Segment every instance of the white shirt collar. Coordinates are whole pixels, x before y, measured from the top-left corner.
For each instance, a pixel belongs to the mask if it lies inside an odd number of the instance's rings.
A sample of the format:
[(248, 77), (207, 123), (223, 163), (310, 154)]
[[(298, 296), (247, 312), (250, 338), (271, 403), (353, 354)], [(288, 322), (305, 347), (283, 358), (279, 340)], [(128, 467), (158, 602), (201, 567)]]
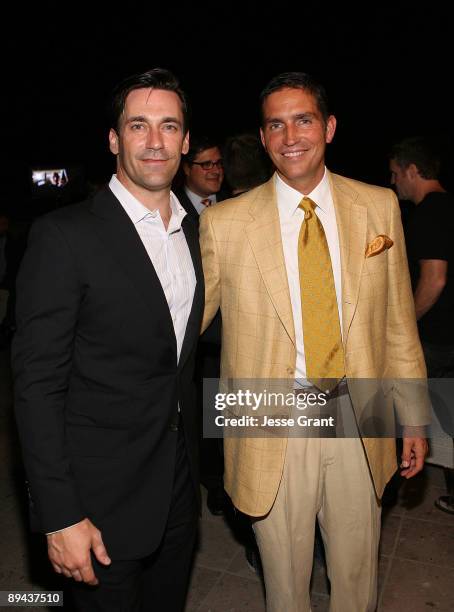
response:
[[(193, 192), (186, 186), (184, 188), (186, 193), (188, 196), (192, 204), (195, 206), (199, 205), (203, 208), (205, 208), (205, 204), (201, 204), (202, 199), (207, 199), (203, 197), (198, 195)], [(211, 194), (207, 197), (211, 200), (212, 204), (215, 204), (217, 200), (216, 199), (216, 194)]]
[(330, 196), (330, 186), (326, 166), (323, 177), (316, 187), (309, 194), (303, 194), (285, 183), (276, 171), (275, 176), (275, 184), (277, 200), (280, 214), (282, 218), (289, 218), (293, 216), (301, 201), (302, 197), (308, 197), (312, 199), (322, 211), (329, 213), (329, 204), (332, 200)]
[[(114, 195), (123, 207), (131, 220), (135, 225), (145, 219), (157, 219), (161, 220), (160, 214), (158, 209), (151, 211), (146, 207), (134, 196), (127, 189), (118, 179), (115, 173), (109, 183), (109, 187)], [(170, 205), (172, 213), (167, 232), (170, 233), (177, 231), (181, 228), (182, 222), (187, 213), (178, 200), (178, 199), (172, 191), (170, 193)]]

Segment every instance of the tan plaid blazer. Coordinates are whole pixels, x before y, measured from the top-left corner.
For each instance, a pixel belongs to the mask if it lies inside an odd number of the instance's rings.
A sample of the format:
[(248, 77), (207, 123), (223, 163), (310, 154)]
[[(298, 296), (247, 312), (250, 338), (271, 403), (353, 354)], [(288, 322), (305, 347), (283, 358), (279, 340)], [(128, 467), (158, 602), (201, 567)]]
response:
[[(221, 378), (246, 379), (286, 379), (293, 382), (296, 363), (295, 332), (281, 236), (274, 178), (250, 192), (207, 209), (201, 216), (200, 237), (206, 288), (205, 328), (220, 306), (222, 315)], [(341, 254), (343, 337), (348, 378), (424, 378), (426, 373), (422, 351), (418, 337), (399, 208), (395, 194), (391, 190), (362, 183), (330, 173), (329, 177), (336, 214)], [(263, 516), (270, 510), (277, 493), (283, 469), (287, 439), (275, 436), (263, 438), (225, 438), (225, 486), (236, 507), (251, 516)], [(381, 498), (385, 485), (397, 468), (394, 438), (362, 438), (377, 494)], [(406, 423), (412, 425), (427, 423), (426, 405), (416, 397), (406, 396), (405, 389), (392, 388), (392, 402)], [(394, 245), (366, 258), (366, 248), (381, 235), (391, 239)], [(351, 396), (356, 416), (361, 415), (361, 401)]]

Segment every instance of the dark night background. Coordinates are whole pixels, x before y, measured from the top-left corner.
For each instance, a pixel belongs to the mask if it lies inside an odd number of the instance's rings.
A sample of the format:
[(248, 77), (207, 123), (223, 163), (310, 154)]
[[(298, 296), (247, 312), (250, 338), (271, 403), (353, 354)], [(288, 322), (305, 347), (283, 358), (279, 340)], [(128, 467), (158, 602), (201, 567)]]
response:
[[(328, 164), (333, 170), (361, 180), (387, 185), (388, 177), (386, 154), (393, 141), (407, 135), (428, 134), (441, 136), (449, 149), (452, 144), (452, 28), (447, 6), (437, 1), (419, 7), (409, 2), (393, 4), (384, 3), (358, 8), (343, 4), (335, 5), (279, 2), (271, 6), (245, 1), (239, 6), (220, 2), (184, 4), (127, 2), (122, 4), (41, 3), (13, 8), (13, 18), (4, 20), (3, 57), (3, 120), (2, 207), (14, 215), (37, 212), (40, 205), (30, 200), (30, 170), (31, 166), (82, 164), (87, 178), (98, 181), (108, 179), (114, 167), (107, 145), (107, 129), (104, 110), (112, 86), (124, 76), (156, 66), (168, 67), (178, 75), (193, 104), (193, 130), (215, 132), (222, 137), (248, 129), (257, 129), (257, 97), (262, 87), (273, 75), (286, 70), (303, 70), (317, 75), (327, 87), (333, 111), (338, 118), (338, 131), (328, 153)], [(445, 167), (446, 183), (452, 181), (450, 156)]]

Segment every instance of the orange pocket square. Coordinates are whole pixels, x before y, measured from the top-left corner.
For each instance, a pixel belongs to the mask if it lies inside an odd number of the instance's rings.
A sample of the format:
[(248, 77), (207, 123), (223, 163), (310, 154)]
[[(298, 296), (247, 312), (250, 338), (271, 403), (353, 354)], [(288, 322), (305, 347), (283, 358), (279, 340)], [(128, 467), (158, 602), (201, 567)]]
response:
[(385, 250), (393, 246), (393, 242), (390, 238), (385, 235), (379, 235), (374, 239), (373, 239), (367, 247), (365, 255), (366, 258), (378, 255)]

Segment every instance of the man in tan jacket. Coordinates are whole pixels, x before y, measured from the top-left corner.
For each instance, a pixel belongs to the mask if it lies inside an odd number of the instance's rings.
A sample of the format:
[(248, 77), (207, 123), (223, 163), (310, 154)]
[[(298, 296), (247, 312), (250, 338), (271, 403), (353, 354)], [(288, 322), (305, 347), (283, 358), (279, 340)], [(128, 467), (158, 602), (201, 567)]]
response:
[[(329, 113), (324, 88), (305, 73), (285, 73), (273, 79), (262, 93), (262, 141), (277, 170), (270, 181), (245, 194), (206, 211), (201, 220), (201, 242), (206, 288), (205, 326), (220, 307), (223, 321), (221, 381), (249, 380), (254, 387), (262, 381), (295, 394), (329, 388), (325, 414), (351, 414), (361, 433), (342, 438), (300, 435), (291, 426), (279, 435), (264, 427), (261, 434), (250, 436), (233, 435), (225, 439), (225, 486), (236, 507), (252, 517), (263, 563), (269, 612), (306, 612), (310, 610), (309, 586), (311, 573), (315, 524), (318, 519), (324, 541), (331, 588), (331, 611), (362, 612), (375, 610), (381, 494), (397, 466), (394, 437), (361, 437), (369, 387), (356, 384), (360, 378), (383, 389), (385, 409), (393, 405), (404, 428), (402, 475), (409, 479), (422, 469), (427, 446), (415, 427), (429, 423), (425, 396), (403, 379), (424, 379), (426, 373), (417, 331), (398, 204), (392, 191), (331, 174), (324, 165), (325, 146), (333, 139), (337, 121)], [(230, 411), (239, 416), (241, 410), (234, 406)], [(319, 383), (330, 378), (332, 384)]]

